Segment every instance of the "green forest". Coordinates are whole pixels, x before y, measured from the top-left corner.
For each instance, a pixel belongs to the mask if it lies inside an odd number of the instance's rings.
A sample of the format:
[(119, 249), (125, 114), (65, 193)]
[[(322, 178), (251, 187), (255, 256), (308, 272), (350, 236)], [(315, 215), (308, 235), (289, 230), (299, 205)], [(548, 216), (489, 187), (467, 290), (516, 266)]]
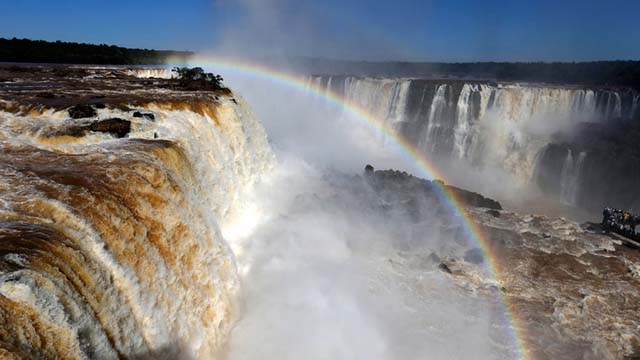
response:
[[(286, 61), (299, 73), (393, 77), (428, 77), (530, 82), (602, 86), (622, 86), (640, 89), (640, 61), (552, 62), (497, 62), (451, 63), (387, 61), (380, 62), (335, 60), (323, 58), (297, 57)], [(171, 62), (184, 63), (194, 53), (186, 51), (179, 51), (125, 48), (112, 45), (97, 45), (59, 41), (53, 42), (25, 39), (10, 39), (0, 38), (0, 62), (123, 65), (157, 65)]]
[(129, 65), (154, 65), (165, 64), (170, 60), (174, 62), (184, 62), (194, 53), (178, 51), (166, 51), (146, 49), (137, 49), (127, 48), (110, 45), (96, 45), (80, 43), (58, 41), (54, 42), (14, 38), (12, 39), (0, 38), (0, 62), (43, 63), (72, 64)]
[(363, 76), (445, 78), (532, 82), (581, 85), (634, 87), (640, 89), (640, 61), (623, 61), (565, 62), (497, 62), (453, 63), (418, 62), (399, 62), (393, 61), (385, 62), (345, 61), (317, 58), (298, 58), (295, 63), (303, 71), (309, 69), (316, 74), (350, 75)]

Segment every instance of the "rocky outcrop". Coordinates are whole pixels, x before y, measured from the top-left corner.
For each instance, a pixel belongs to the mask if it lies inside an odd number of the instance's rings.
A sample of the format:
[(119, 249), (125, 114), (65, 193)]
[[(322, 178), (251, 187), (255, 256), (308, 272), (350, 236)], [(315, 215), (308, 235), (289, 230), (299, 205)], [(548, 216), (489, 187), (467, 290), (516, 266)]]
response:
[(450, 185), (445, 184), (442, 180), (431, 181), (419, 178), (404, 172), (393, 170), (375, 170), (371, 165), (367, 165), (364, 172), (365, 178), (373, 187), (379, 191), (387, 191), (391, 190), (399, 194), (404, 194), (409, 197), (414, 197), (419, 195), (423, 195), (429, 197), (434, 197), (435, 185), (442, 189), (450, 196), (462, 204), (468, 206), (486, 208), (494, 210), (502, 210), (502, 206), (498, 201), (485, 197), (480, 194)]
[(480, 194), (453, 186), (444, 184), (444, 187), (448, 193), (452, 195), (458, 201), (464, 204), (469, 206), (486, 208), (496, 210), (502, 210), (502, 206), (498, 201), (485, 197)]

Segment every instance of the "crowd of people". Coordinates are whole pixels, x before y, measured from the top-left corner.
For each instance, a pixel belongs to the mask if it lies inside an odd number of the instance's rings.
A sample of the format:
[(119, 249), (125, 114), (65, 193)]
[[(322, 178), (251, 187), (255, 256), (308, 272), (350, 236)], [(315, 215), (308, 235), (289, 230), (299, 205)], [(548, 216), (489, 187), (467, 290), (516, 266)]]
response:
[(640, 224), (640, 216), (633, 215), (631, 212), (608, 207), (603, 210), (603, 215), (602, 226), (606, 232), (613, 232), (632, 237), (636, 235), (636, 230), (635, 232), (636, 225)]

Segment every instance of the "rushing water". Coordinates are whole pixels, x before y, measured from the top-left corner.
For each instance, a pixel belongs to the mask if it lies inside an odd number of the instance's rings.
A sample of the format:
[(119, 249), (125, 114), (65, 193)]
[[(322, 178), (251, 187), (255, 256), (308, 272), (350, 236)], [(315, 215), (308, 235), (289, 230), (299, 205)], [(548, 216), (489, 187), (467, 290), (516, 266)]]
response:
[[(544, 147), (552, 142), (554, 133), (571, 131), (581, 123), (606, 123), (614, 121), (629, 122), (638, 117), (638, 93), (628, 89), (613, 90), (521, 84), (499, 84), (486, 82), (455, 80), (434, 80), (378, 79), (343, 76), (314, 76), (309, 79), (316, 86), (324, 87), (344, 97), (346, 101), (366, 109), (389, 127), (407, 138), (430, 157), (444, 161), (459, 160), (478, 169), (493, 169), (508, 174), (511, 182), (519, 186), (527, 186), (533, 181)], [(576, 184), (580, 175), (581, 165), (590, 154), (580, 154), (566, 174), (555, 174), (560, 181)], [(561, 199), (574, 205), (580, 196), (576, 186), (562, 183), (565, 190)]]
[(21, 115), (5, 112), (0, 113), (0, 219), (0, 309), (2, 348), (23, 358), (99, 359), (177, 357), (209, 358), (219, 351), (236, 316), (237, 274), (233, 257), (217, 226), (235, 211), (245, 188), (272, 166), (272, 155), (263, 129), (244, 106), (228, 100), (212, 101), (204, 104), (186, 103), (173, 110), (176, 104), (149, 103), (145, 110), (155, 114), (155, 121), (132, 117), (131, 112), (111, 109), (98, 110), (98, 119), (117, 117), (133, 121), (129, 138), (117, 139), (103, 133), (89, 133), (82, 137), (61, 136), (70, 124), (66, 111), (48, 110)]

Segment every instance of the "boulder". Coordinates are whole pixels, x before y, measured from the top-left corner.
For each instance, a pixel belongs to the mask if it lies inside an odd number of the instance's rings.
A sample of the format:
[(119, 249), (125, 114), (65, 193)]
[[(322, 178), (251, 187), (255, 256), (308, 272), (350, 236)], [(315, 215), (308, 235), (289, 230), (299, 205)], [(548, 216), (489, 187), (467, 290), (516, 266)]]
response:
[(91, 105), (85, 104), (82, 104), (71, 107), (68, 111), (71, 118), (76, 119), (95, 117), (97, 114), (96, 110)]
[(155, 115), (151, 113), (145, 113), (138, 111), (137, 111), (133, 113), (133, 117), (138, 118), (143, 118), (151, 121), (155, 121)]
[(95, 122), (91, 123), (88, 128), (90, 131), (99, 132), (109, 133), (119, 138), (122, 138), (129, 134), (131, 129), (131, 123), (130, 121), (117, 118), (112, 118), (110, 119), (102, 120)]

